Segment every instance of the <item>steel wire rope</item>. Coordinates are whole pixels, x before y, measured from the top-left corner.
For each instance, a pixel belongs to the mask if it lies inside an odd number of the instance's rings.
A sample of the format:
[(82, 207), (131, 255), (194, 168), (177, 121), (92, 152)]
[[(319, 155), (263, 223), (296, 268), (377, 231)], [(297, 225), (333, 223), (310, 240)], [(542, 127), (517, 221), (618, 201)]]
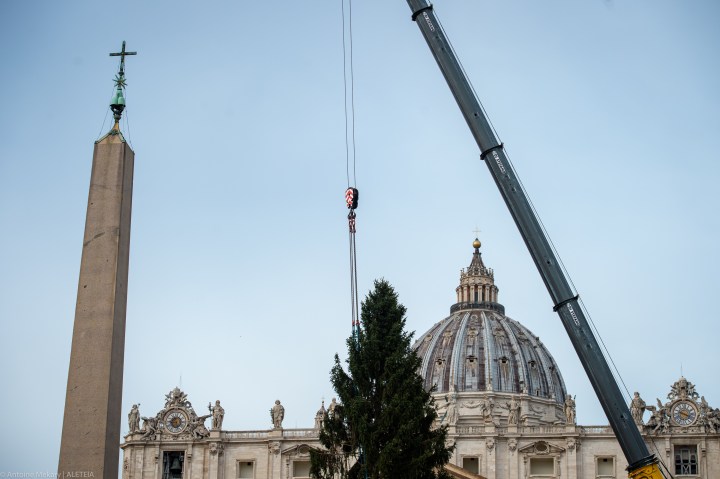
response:
[(548, 241), (552, 251), (557, 259), (562, 270), (570, 285), (572, 292), (578, 296), (578, 302), (601, 346), (601, 352), (607, 361), (611, 366), (611, 372), (615, 378), (616, 382), (621, 383), (629, 399), (632, 397), (622, 375), (599, 330), (583, 300), (579, 295), (578, 290), (558, 251), (541, 218), (525, 187), (512, 162), (509, 153), (505, 151), (508, 164), (515, 174), (519, 185), (527, 199), (533, 214)]
[(353, 232), (353, 239), (352, 243), (353, 247), (353, 254), (352, 258), (353, 262), (353, 276), (354, 298), (355, 322), (355, 326), (357, 338), (359, 342), (360, 330), (360, 321), (359, 300), (357, 291), (358, 287), (357, 274), (357, 264), (356, 243), (355, 236)]
[[(131, 139), (131, 134), (129, 118), (129, 114), (127, 108), (122, 112), (125, 113), (124, 117), (123, 117), (125, 125), (127, 129), (127, 136), (126, 140), (132, 150), (133, 147)], [(127, 95), (125, 91), (123, 91), (125, 99), (127, 105)]]
[[(110, 108), (106, 108), (105, 110), (105, 114), (101, 127), (100, 131), (96, 139), (100, 139), (103, 134), (104, 129), (108, 114), (110, 110)], [(108, 103), (112, 102), (113, 95), (116, 89), (116, 87), (112, 87), (112, 92), (110, 96), (110, 102)]]
[[(533, 215), (537, 221), (558, 261), (561, 268), (569, 282), (573, 292), (577, 295), (577, 288), (574, 283), (545, 226), (539, 214), (515, 168), (510, 158), (509, 154), (503, 145), (509, 166), (513, 171), (524, 194), (527, 199)], [(601, 352), (606, 359), (612, 366), (611, 372), (617, 381), (622, 384), (628, 398), (632, 398), (623, 377), (616, 364), (612, 355), (606, 345), (602, 336), (599, 331), (582, 299), (578, 303), (588, 319), (588, 323), (598, 338), (601, 345)], [(446, 34), (441, 22), (437, 18), (437, 22), (447, 41), (449, 47), (457, 60), (460, 67), (498, 142), (500, 142), (500, 137), (472, 83), (449, 38)]]
[(355, 340), (358, 340), (356, 328), (359, 328), (358, 305), (357, 282), (357, 262), (355, 238), (355, 233), (353, 227), (350, 227), (349, 236), (349, 245), (350, 249), (349, 254), (350, 258), (350, 279), (351, 297), (352, 335)]
[(348, 127), (347, 91), (347, 71), (346, 60), (347, 56), (346, 49), (346, 39), (345, 16), (345, 1), (341, 0), (342, 31), (343, 61), (343, 74), (344, 96), (343, 100), (345, 125), (345, 142), (346, 164), (347, 187), (350, 188), (349, 161), (349, 150)]
[[(577, 295), (577, 289), (569, 273), (550, 236), (522, 182), (511, 160), (508, 152), (503, 144), (508, 164), (513, 171), (524, 194), (527, 199), (533, 215), (537, 221), (558, 261), (561, 268), (569, 282), (573, 292)], [(580, 298), (579, 304), (588, 318), (588, 321), (600, 341), (602, 347), (601, 351), (606, 358), (612, 365), (612, 373), (623, 386), (629, 398), (631, 397), (630, 393), (618, 368), (589, 312)], [(450, 49), (457, 60), (461, 70), (463, 73), (497, 140), (501, 144), (500, 137), (472, 83), (452, 43), (446, 33), (439, 19), (436, 18), (439, 26), (444, 35)]]
[[(351, 308), (352, 322), (352, 337), (355, 348), (359, 348), (360, 336), (360, 323), (358, 298), (357, 271), (356, 225), (355, 207), (357, 206), (357, 195), (355, 128), (354, 85), (352, 13), (352, 0), (347, 0), (348, 6), (348, 14), (345, 13), (345, 0), (341, 0), (343, 40), (343, 72), (344, 94), (345, 132), (346, 158), (346, 172), (347, 182), (346, 199), (347, 205), (350, 210), (348, 217), (350, 256)], [(369, 478), (363, 444), (358, 443), (358, 449), (359, 453), (358, 460), (363, 466), (365, 479)], [(352, 190), (350, 179), (350, 163), (352, 157)], [(348, 99), (348, 62), (349, 64), (349, 73), (350, 93)], [(350, 112), (348, 112), (348, 101), (350, 105)], [(354, 196), (349, 198), (348, 193)]]
[(349, 241), (350, 281), (351, 310), (352, 322), (352, 328), (353, 336), (354, 338), (355, 320), (355, 312), (354, 308), (355, 300), (355, 293), (353, 271), (353, 263), (354, 265), (353, 256), (354, 258), (353, 249), (353, 234), (351, 228), (349, 231)]
[[(503, 144), (508, 164), (518, 181), (520, 187), (528, 201), (534, 216), (541, 228), (566, 277), (570, 284), (571, 289), (574, 294), (578, 296), (578, 302), (601, 346), (601, 352), (606, 361), (611, 365), (611, 372), (617, 383), (621, 384), (628, 398), (633, 398), (616, 363), (589, 311), (583, 300), (579, 295), (573, 280), (554, 244), (542, 220), (524, 186), (517, 171), (514, 166), (506, 149)], [(670, 472), (660, 457), (658, 452), (656, 456), (668, 473)], [(495, 135), (499, 140), (499, 136), (492, 123), (490, 123)], [(474, 88), (471, 83), (471, 87), (476, 95)]]
[[(540, 216), (512, 162), (509, 153), (505, 149), (506, 158), (509, 166), (512, 170), (516, 177), (519, 185), (528, 201), (533, 215), (537, 221), (551, 248), (565, 276), (569, 282), (571, 289), (574, 294), (579, 296), (578, 291), (571, 276), (553, 242)], [(581, 297), (578, 297), (578, 302), (586, 317), (590, 326), (598, 340), (601, 347), (601, 352), (607, 361), (611, 366), (611, 372), (615, 378), (616, 382), (620, 383), (625, 391), (628, 398), (632, 397), (621, 373), (600, 332), (589, 311)]]
[[(345, 4), (346, 0), (341, 0), (342, 28), (344, 100), (345, 130), (346, 174), (347, 183), (346, 200), (348, 191), (356, 186), (355, 111), (354, 106), (354, 77), (353, 54), (352, 9), (352, 0), (347, 0), (347, 11)], [(356, 339), (359, 328), (359, 304), (357, 278), (357, 253), (355, 233), (355, 213), (352, 204), (347, 204), (350, 211), (348, 218), (349, 226), (350, 264), (351, 312), (352, 335)], [(352, 183), (350, 175), (351, 162), (352, 164)]]
[(579, 296), (577, 288), (559, 253), (556, 248), (552, 239), (547, 230), (518, 173), (514, 166), (507, 150), (503, 147), (509, 167), (511, 168), (517, 179), (520, 187), (527, 199), (533, 215), (537, 221), (543, 233), (547, 239), (551, 249), (557, 259), (560, 266), (571, 287), (572, 292), (578, 296), (578, 302), (586, 317), (590, 326), (598, 340), (601, 347), (601, 352), (607, 361), (611, 366), (611, 372), (615, 378), (616, 382), (621, 383), (629, 399), (632, 397), (618, 368), (600, 332), (583, 300)]
[(655, 442), (655, 438), (650, 437), (649, 438), (654, 450), (656, 451), (656, 456), (659, 462), (668, 474), (670, 478), (670, 479), (674, 479), (674, 476), (670, 471), (662, 458), (660, 454), (660, 452)]
[(350, 54), (350, 90), (351, 114), (352, 142), (353, 176), (353, 186), (357, 187), (356, 170), (356, 153), (355, 130), (355, 119), (354, 96), (354, 57), (352, 21), (352, 0), (348, 0), (348, 7), (349, 15), (348, 19)]
[[(348, 9), (347, 15), (345, 9), (345, 0), (341, 0), (342, 26), (343, 65), (345, 131), (346, 167), (347, 187), (356, 186), (356, 162), (355, 129), (354, 88), (353, 44), (352, 23), (352, 1), (348, 0)], [(352, 163), (352, 184), (350, 180), (350, 163)], [(348, 111), (348, 102), (350, 105), (350, 111)], [(348, 82), (350, 91), (348, 95)]]
[[(575, 295), (578, 295), (576, 287), (544, 224), (524, 186), (516, 170), (504, 145), (501, 141), (498, 133), (466, 72), (464, 66), (460, 60), (439, 19), (436, 17), (437, 22), (447, 41), (449, 47), (457, 60), (461, 70), (465, 77), (497, 140), (505, 151), (507, 162), (517, 178), (520, 187), (528, 201), (532, 213), (548, 241), (551, 248), (558, 260), (560, 266), (570, 284), (571, 288)], [(632, 397), (618, 368), (598, 329), (582, 299), (580, 297), (578, 303), (588, 319), (588, 322), (595, 334), (598, 338), (602, 347), (601, 351), (604, 357), (609, 361), (612, 366), (611, 372), (622, 385), (628, 397)], [(658, 460), (668, 474), (673, 477), (661, 456), (653, 438), (650, 439), (657, 454)]]
[(486, 120), (489, 124), (497, 140), (499, 141), (499, 135), (493, 124), (491, 119), (477, 93), (465, 69), (463, 64), (446, 32), (440, 20), (436, 15), (435, 17), (439, 27), (450, 49), (471, 89), (483, 113)]

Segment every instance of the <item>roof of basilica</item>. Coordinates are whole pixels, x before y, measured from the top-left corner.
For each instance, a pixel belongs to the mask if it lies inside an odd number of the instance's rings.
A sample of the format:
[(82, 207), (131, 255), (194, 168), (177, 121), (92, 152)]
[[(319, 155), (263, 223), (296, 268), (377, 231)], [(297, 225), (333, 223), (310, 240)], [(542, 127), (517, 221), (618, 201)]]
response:
[(519, 322), (507, 317), (503, 306), (498, 302), (493, 270), (484, 265), (480, 251), (480, 241), (476, 239), (473, 244), (474, 251), (470, 266), (460, 274), (460, 284), (457, 288), (457, 303), (450, 308), (450, 316), (435, 324), (425, 335), (419, 336), (414, 348), (422, 360), (421, 375), (425, 380), (426, 389), (435, 386), (437, 393), (458, 392), (484, 392), (488, 391), (524, 394), (563, 403), (567, 394), (561, 374), (554, 360), (539, 338)]

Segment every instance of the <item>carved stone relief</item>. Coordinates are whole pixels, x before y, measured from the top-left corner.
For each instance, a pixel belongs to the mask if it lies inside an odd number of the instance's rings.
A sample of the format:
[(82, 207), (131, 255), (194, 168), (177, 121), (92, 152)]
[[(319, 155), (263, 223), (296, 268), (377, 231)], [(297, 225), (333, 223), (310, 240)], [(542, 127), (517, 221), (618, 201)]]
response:
[[(651, 416), (645, 426), (646, 432), (650, 434), (669, 434), (673, 428), (681, 428), (686, 432), (709, 433), (717, 433), (720, 428), (720, 410), (711, 408), (703, 396), (698, 395), (694, 385), (685, 378), (682, 377), (672, 385), (667, 397), (669, 401), (663, 404), (661, 400), (657, 399), (657, 406), (651, 405), (643, 408), (651, 412)], [(639, 413), (639, 407), (634, 407), (635, 398), (630, 408), (634, 416)]]
[(281, 449), (280, 448), (280, 443), (276, 441), (277, 442), (272, 442), (268, 444), (268, 448), (271, 453), (275, 455), (279, 454)]
[(222, 455), (224, 451), (224, 445), (221, 443), (212, 442), (214, 443), (210, 443), (209, 447), (209, 451), (211, 455)]
[[(140, 417), (138, 404), (134, 405), (128, 415), (130, 430), (130, 435), (137, 433), (142, 435), (138, 439), (146, 441), (153, 441), (165, 436), (175, 440), (202, 439), (211, 435), (203, 422), (213, 414), (198, 416), (184, 392), (177, 387), (165, 395), (165, 407), (154, 416)], [(214, 410), (221, 425), (223, 412), (221, 408)], [(140, 418), (143, 422), (142, 427), (137, 428)], [(215, 404), (219, 408), (219, 400)]]

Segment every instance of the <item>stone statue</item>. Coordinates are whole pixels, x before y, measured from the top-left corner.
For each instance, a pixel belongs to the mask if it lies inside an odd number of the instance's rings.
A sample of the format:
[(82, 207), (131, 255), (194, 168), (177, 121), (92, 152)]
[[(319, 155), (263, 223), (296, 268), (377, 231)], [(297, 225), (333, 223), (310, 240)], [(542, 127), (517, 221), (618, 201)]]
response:
[(141, 439), (146, 440), (152, 439), (155, 435), (157, 430), (157, 418), (153, 417), (142, 417), (143, 422), (142, 431), (140, 431), (144, 433)]
[(689, 384), (687, 380), (683, 377), (681, 377), (675, 384), (680, 398), (683, 399), (687, 398), (688, 392), (688, 386)]
[(194, 439), (201, 439), (209, 436), (210, 434), (205, 425), (204, 426), (204, 421), (211, 416), (211, 414), (200, 416), (198, 416), (194, 412), (191, 416), (190, 421), (188, 425), (189, 430)]
[(471, 378), (476, 378), (478, 374), (477, 371), (477, 364), (478, 364), (475, 357), (471, 356), (466, 359), (466, 377)]
[(714, 435), (720, 429), (720, 409), (713, 409), (715, 410), (710, 409), (707, 414), (707, 425), (710, 430)]
[(444, 369), (444, 359), (438, 358), (435, 363), (433, 375), (433, 386), (440, 388), (440, 384), (439, 383), (442, 377)]
[(482, 403), (481, 410), (485, 423), (491, 423), (496, 425), (493, 416), (493, 411), (495, 406), (494, 402), (492, 398), (485, 398)]
[(513, 395), (510, 401), (506, 405), (509, 411), (508, 420), (508, 425), (517, 425), (520, 412), (520, 405)]
[(467, 353), (470, 354), (473, 352), (477, 336), (477, 330), (471, 328), (468, 332), (467, 341)]
[(335, 409), (337, 405), (336, 398), (332, 398), (331, 402), (328, 409), (328, 414), (330, 418), (333, 418), (335, 413)]
[(166, 400), (165, 405), (165, 409), (173, 406), (178, 406), (191, 407), (191, 403), (187, 399), (187, 394), (180, 390), (179, 387), (175, 387), (171, 392), (165, 395)]
[(209, 402), (208, 408), (212, 415), (212, 427), (211, 425), (212, 430), (219, 430), (222, 428), (222, 424), (224, 417), (224, 408), (220, 405), (220, 401), (217, 399), (213, 408)]
[(634, 392), (634, 397), (631, 402), (630, 406), (631, 414), (636, 425), (643, 425), (643, 414), (646, 408), (646, 403), (643, 401), (638, 392)]
[(278, 429), (282, 427), (282, 422), (284, 418), (284, 414), (285, 410), (281, 404), (279, 400), (276, 400), (274, 405), (271, 410), (271, 415), (274, 428)]
[(707, 413), (709, 409), (709, 405), (704, 397), (705, 396), (701, 396), (700, 407), (700, 414), (702, 415), (707, 414)]
[(679, 380), (674, 383), (671, 387), (671, 390), (667, 397), (670, 401), (674, 401), (676, 399), (686, 399), (697, 400), (699, 397), (698, 393), (695, 390), (695, 386), (690, 382), (682, 376), (681, 376)]
[(441, 417), (441, 422), (450, 425), (455, 425), (458, 419), (457, 402), (457, 394), (451, 390), (451, 394), (445, 397), (446, 405), (445, 403), (444, 408), (447, 408), (442, 418)]
[(662, 432), (666, 432), (669, 428), (669, 417), (667, 413), (667, 408), (663, 405), (659, 399), (657, 399), (657, 408), (654, 406), (647, 407), (645, 408), (652, 411), (652, 415), (647, 425), (654, 428), (650, 431), (654, 434), (658, 432), (659, 429)]
[(139, 408), (139, 404), (133, 404), (132, 408), (128, 415), (129, 432), (131, 434), (140, 430), (140, 421)]
[(566, 419), (566, 423), (573, 425), (576, 423), (576, 404), (573, 396), (569, 394), (566, 398), (564, 407), (565, 411)]
[(458, 416), (457, 401), (457, 394), (453, 394), (451, 397), (450, 402), (448, 409), (448, 424), (453, 425), (457, 423), (459, 415)]
[(317, 412), (315, 416), (315, 420), (314, 429), (319, 430), (322, 428), (324, 418), (328, 415), (324, 406), (324, 399), (321, 404), (321, 407)]
[(657, 409), (655, 406), (651, 405), (650, 406), (646, 406), (646, 410), (651, 412), (651, 414), (645, 426), (649, 427), (653, 427), (656, 425), (658, 417), (659, 417), (657, 413)]
[(699, 418), (700, 424), (710, 430), (711, 432), (716, 433), (716, 428), (713, 419), (713, 412), (703, 395), (701, 397), (699, 412)]
[(661, 433), (666, 433), (669, 429), (669, 417), (666, 408), (662, 408), (657, 411), (658, 416), (656, 420), (656, 424), (652, 432), (657, 433), (659, 429)]

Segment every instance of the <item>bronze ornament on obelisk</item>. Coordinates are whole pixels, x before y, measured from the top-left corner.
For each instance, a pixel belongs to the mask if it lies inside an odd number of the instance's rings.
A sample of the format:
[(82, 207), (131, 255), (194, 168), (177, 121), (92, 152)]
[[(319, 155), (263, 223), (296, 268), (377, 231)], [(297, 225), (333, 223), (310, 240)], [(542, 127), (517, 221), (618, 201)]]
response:
[(116, 122), (109, 133), (95, 143), (82, 253), (64, 415), (58, 471), (61, 477), (73, 474), (77, 477), (116, 478), (118, 473), (127, 292), (129, 257), (134, 154), (120, 131), (119, 122), (125, 103), (123, 92), (125, 87), (124, 58), (136, 52), (125, 52), (125, 41), (121, 53), (111, 55), (121, 57), (119, 74), (115, 77), (116, 90), (111, 106)]

